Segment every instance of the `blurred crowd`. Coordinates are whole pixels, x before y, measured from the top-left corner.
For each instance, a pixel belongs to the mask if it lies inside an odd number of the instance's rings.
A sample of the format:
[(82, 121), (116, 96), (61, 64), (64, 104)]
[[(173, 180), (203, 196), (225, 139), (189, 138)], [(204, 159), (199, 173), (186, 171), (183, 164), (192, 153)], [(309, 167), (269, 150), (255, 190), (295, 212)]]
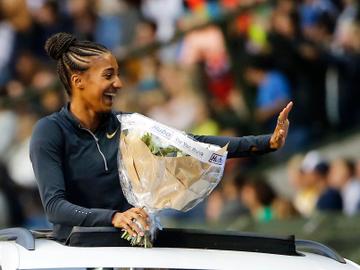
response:
[(338, 158), (331, 160), (327, 160), (316, 151), (310, 151), (305, 156), (295, 155), (288, 161), (287, 170), (287, 180), (293, 189), (293, 196), (286, 197), (278, 193), (270, 184), (265, 177), (258, 174), (252, 174), (236, 173), (235, 169), (229, 168), (225, 178), (221, 183), (221, 187), (211, 194), (205, 208), (205, 219), (209, 222), (217, 222), (231, 224), (250, 217), (254, 222), (265, 223), (276, 220), (280, 221), (299, 218), (308, 219), (314, 217), (320, 213), (344, 215), (346, 217), (351, 217), (360, 214), (360, 162), (349, 158)]
[[(43, 48), (47, 37), (58, 32), (71, 32), (79, 38), (96, 41), (111, 49), (119, 61), (124, 87), (116, 99), (115, 109), (123, 111), (136, 111), (168, 125), (195, 134), (238, 136), (272, 132), (279, 111), (291, 99), (295, 105), (290, 117), (291, 125), (286, 147), (272, 156), (276, 159), (288, 157), (323, 140), (329, 134), (337, 134), (360, 125), (359, 91), (360, 81), (360, 7), (356, 0), (276, 0), (271, 1), (239, 0), (0, 0), (0, 226), (49, 227), (44, 217), (28, 153), (29, 142), (33, 125), (39, 118), (59, 110), (68, 100), (57, 76), (55, 63), (47, 57)], [(265, 179), (245, 173), (249, 168), (256, 166), (256, 160), (231, 161), (220, 188), (216, 190), (206, 203), (199, 207), (197, 216), (209, 221), (234, 217), (242, 213), (250, 214), (260, 221), (297, 215), (307, 217), (317, 210), (335, 210), (351, 216), (359, 210), (359, 172), (357, 161), (346, 160), (326, 161), (316, 154), (310, 154), (304, 160), (297, 158), (288, 165), (295, 195), (294, 200), (279, 197)]]

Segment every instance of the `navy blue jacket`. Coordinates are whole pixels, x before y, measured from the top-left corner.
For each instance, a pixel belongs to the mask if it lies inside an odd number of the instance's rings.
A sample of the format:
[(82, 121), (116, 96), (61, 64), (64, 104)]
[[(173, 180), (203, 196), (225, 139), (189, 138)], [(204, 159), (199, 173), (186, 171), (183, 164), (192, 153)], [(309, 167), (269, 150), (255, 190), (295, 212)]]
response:
[(341, 195), (341, 194), (338, 190), (329, 187), (324, 190), (320, 195), (316, 205), (317, 210), (324, 211), (342, 211), (343, 207), (343, 201)]
[[(94, 132), (82, 127), (66, 106), (61, 111), (40, 119), (34, 128), (30, 146), (30, 156), (43, 204), (49, 221), (53, 223), (55, 236), (58, 240), (62, 241), (66, 239), (73, 226), (111, 226), (112, 217), (116, 211), (123, 211), (131, 207), (127, 202), (122, 192), (118, 175), (117, 154), (119, 143), (119, 135), (109, 136), (120, 132), (120, 123), (117, 119), (115, 111), (104, 115), (99, 128)], [(270, 134), (261, 136), (233, 137), (195, 136), (193, 137), (202, 142), (211, 143), (223, 146), (229, 142), (228, 158), (237, 157), (244, 157), (270, 152), (269, 146)], [(255, 147), (256, 151), (250, 150)]]

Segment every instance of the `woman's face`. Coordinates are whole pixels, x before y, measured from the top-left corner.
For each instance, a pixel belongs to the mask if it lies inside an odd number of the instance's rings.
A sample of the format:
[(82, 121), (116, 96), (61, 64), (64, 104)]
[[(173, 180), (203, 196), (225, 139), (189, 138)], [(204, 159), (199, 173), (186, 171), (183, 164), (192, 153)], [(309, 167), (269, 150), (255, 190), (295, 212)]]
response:
[(92, 110), (95, 112), (107, 112), (111, 110), (117, 93), (122, 87), (122, 83), (119, 77), (119, 68), (115, 58), (112, 54), (109, 53), (91, 58), (90, 68), (79, 75), (81, 78), (81, 87), (78, 92), (78, 95), (73, 96), (79, 96), (87, 108)]

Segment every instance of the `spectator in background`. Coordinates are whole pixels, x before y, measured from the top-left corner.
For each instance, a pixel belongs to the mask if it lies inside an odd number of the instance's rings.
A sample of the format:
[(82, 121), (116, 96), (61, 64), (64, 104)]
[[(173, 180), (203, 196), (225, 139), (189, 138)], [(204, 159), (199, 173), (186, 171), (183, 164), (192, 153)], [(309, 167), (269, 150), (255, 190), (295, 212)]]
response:
[(316, 207), (320, 192), (319, 189), (316, 174), (314, 171), (314, 169), (318, 163), (322, 160), (318, 152), (312, 151), (307, 153), (302, 161), (297, 175), (296, 184), (297, 190), (294, 199), (294, 205), (296, 209), (302, 216), (306, 217), (310, 217), (313, 213)]
[(159, 82), (159, 78), (157, 78), (158, 74), (159, 64), (157, 60), (157, 58), (152, 55), (148, 55), (150, 56), (145, 57), (138, 61), (139, 66), (138, 75), (138, 81), (136, 87), (138, 91), (138, 92), (142, 93), (147, 92), (152, 92), (152, 91), (157, 89), (160, 87)]
[(245, 175), (241, 174), (234, 176), (230, 174), (229, 176), (222, 180), (222, 186), (223, 206), (220, 213), (218, 221), (225, 223), (231, 223), (240, 217), (245, 215), (249, 215), (249, 209), (244, 203), (241, 198), (242, 190), (245, 184), (249, 179)]
[(325, 0), (303, 0), (301, 4), (299, 9), (300, 11), (300, 19), (302, 30), (302, 31), (306, 33), (311, 31), (312, 29), (311, 27), (317, 22), (319, 18), (325, 14), (334, 18), (337, 16), (338, 12), (337, 8), (334, 4), (333, 1)]
[(36, 187), (35, 176), (33, 172), (32, 167), (30, 160), (29, 154), (30, 140), (33, 127), (37, 120), (37, 115), (28, 111), (24, 111), (19, 114), (18, 122), (17, 131), (15, 138), (14, 143), (8, 151), (6, 163), (11, 177), (18, 185), (26, 189), (26, 188), (35, 189)]
[(27, 32), (31, 26), (31, 18), (27, 8), (25, 0), (0, 0), (0, 87), (4, 85), (11, 79), (13, 75), (12, 64), (17, 52), (18, 42), (18, 36)]
[[(326, 64), (313, 49), (311, 41), (306, 39), (306, 36), (300, 31), (299, 18), (298, 13), (294, 10), (286, 10), (277, 8), (273, 14), (271, 22), (271, 29), (268, 36), (271, 60), (274, 67), (283, 73), (289, 81), (292, 91), (291, 91), (294, 102), (300, 105), (296, 109), (292, 119), (296, 126), (296, 131), (299, 136), (307, 137), (310, 129), (305, 127), (311, 125), (316, 133), (312, 133), (312, 138), (323, 130), (321, 129), (326, 126), (327, 122), (325, 102), (325, 84)], [(318, 32), (313, 35), (320, 39), (325, 37)], [(314, 26), (311, 27), (313, 33), (315, 28), (319, 22), (314, 20)], [(303, 144), (303, 141), (297, 143)]]
[(290, 99), (291, 95), (290, 84), (283, 74), (276, 70), (271, 69), (269, 59), (264, 56), (253, 56), (250, 60), (245, 72), (245, 77), (249, 83), (257, 87), (255, 114), (255, 118), (265, 132), (269, 132), (276, 121), (277, 114), (281, 109)]
[(271, 205), (276, 197), (275, 191), (273, 189), (263, 178), (252, 180), (244, 183), (241, 193), (241, 198), (244, 203), (249, 210), (254, 219), (259, 222), (268, 222), (274, 219), (275, 215)]
[(272, 208), (274, 213), (275, 218), (278, 220), (284, 220), (294, 218), (299, 216), (299, 214), (290, 200), (286, 198), (282, 197), (276, 197), (273, 202), (272, 204)]
[(313, 174), (317, 179), (317, 183), (320, 193), (318, 200), (316, 204), (316, 209), (320, 211), (336, 211), (341, 212), (343, 209), (343, 201), (340, 192), (336, 189), (330, 186), (328, 182), (329, 164), (325, 161), (320, 161), (314, 168)]
[(301, 169), (301, 165), (304, 158), (301, 154), (296, 154), (289, 159), (287, 163), (287, 177), (292, 190), (293, 190), (295, 194), (301, 190), (303, 189), (303, 178), (302, 180), (303, 174)]
[(357, 159), (355, 162), (355, 177), (356, 179), (360, 179), (360, 159)]
[(206, 216), (206, 221), (209, 223), (218, 222), (224, 203), (222, 195), (220, 188), (217, 188), (211, 193), (207, 199), (206, 204), (205, 214)]
[(16, 126), (17, 117), (15, 113), (10, 109), (5, 107), (5, 105), (1, 103), (5, 103), (4, 99), (6, 98), (2, 95), (0, 95), (0, 130), (1, 130), (0, 137), (0, 162), (4, 162), (4, 158), (12, 143), (15, 136), (16, 130)]
[[(40, 57), (45, 61), (45, 53), (41, 45), (44, 44), (48, 37), (57, 32), (73, 32), (73, 24), (70, 18), (60, 10), (59, 2), (54, 0), (45, 0), (39, 8), (33, 11), (33, 25), (31, 33), (27, 35), (30, 40), (32, 47), (32, 51), (36, 56)], [(18, 44), (21, 50), (28, 50), (29, 45), (25, 43), (26, 44)]]
[[(94, 40), (96, 33), (97, 28), (96, 23), (96, 16), (97, 18), (96, 9), (96, 1), (92, 0), (67, 0), (65, 9), (67, 14), (70, 18), (74, 34), (80, 38), (88, 39), (89, 40)], [(66, 2), (64, 1), (58, 1), (59, 4)]]
[(196, 134), (213, 135), (215, 136), (220, 134), (220, 127), (218, 123), (213, 119), (211, 118), (210, 113), (204, 102), (200, 102), (202, 101), (200, 99), (199, 102), (196, 115), (192, 126), (190, 131), (192, 134)]
[[(123, 9), (125, 8), (121, 1), (113, 0), (102, 0), (98, 2), (98, 18), (96, 22), (95, 41), (102, 44), (111, 50), (115, 51), (122, 45), (124, 45), (123, 30), (128, 26), (123, 25), (122, 16)], [(133, 25), (129, 27), (134, 27)]]
[(359, 6), (358, 1), (354, 0), (344, 0), (342, 1), (344, 6), (336, 21), (335, 36), (335, 43), (340, 42), (340, 44), (345, 37), (346, 40), (346, 34), (344, 37), (343, 29), (346, 28), (349, 23), (353, 23), (356, 19), (358, 11)]
[(297, 75), (299, 68), (299, 56), (296, 48), (299, 46), (302, 37), (298, 27), (298, 20), (296, 11), (292, 10), (282, 9), (278, 7), (274, 11), (270, 19), (271, 27), (268, 34), (267, 41), (268, 41), (271, 59), (274, 67), (285, 75), (293, 87), (297, 84)]
[[(157, 104), (164, 100), (158, 90), (160, 88), (158, 76), (158, 72), (160, 63), (156, 53), (150, 53), (142, 57), (131, 59), (126, 63), (125, 70), (131, 76), (128, 76), (129, 79), (134, 78), (134, 80), (129, 81), (125, 84), (129, 88), (134, 87), (139, 97), (138, 102), (140, 107), (138, 111), (145, 113), (149, 111), (152, 103)], [(140, 20), (135, 27), (134, 39), (128, 48), (129, 50), (134, 49), (140, 49), (156, 42), (156, 31), (157, 27), (154, 22), (146, 20)], [(149, 100), (156, 101), (155, 99), (159, 99), (160, 102), (148, 102)], [(126, 49), (121, 53), (127, 54)]]
[(146, 113), (153, 119), (160, 122), (178, 129), (188, 131), (194, 124), (197, 117), (198, 111), (201, 105), (201, 101), (199, 99), (194, 93), (188, 79), (187, 72), (183, 69), (174, 65), (162, 65), (159, 70), (158, 77), (163, 90), (167, 99), (164, 103), (151, 109)]
[(226, 48), (225, 40), (220, 28), (215, 25), (211, 25), (191, 32), (186, 35), (181, 46), (179, 60), (180, 64), (186, 67), (195, 70), (196, 65), (200, 65), (201, 70), (200, 73), (203, 77), (204, 90), (204, 94), (210, 101), (214, 107), (221, 105), (228, 104), (231, 91), (234, 87), (234, 79), (230, 71), (230, 64)]
[(144, 16), (149, 19), (156, 22), (157, 26), (157, 30), (156, 37), (157, 35), (157, 40), (162, 41), (167, 41), (171, 39), (175, 33), (176, 27), (176, 22), (178, 18), (182, 15), (183, 11), (183, 5), (182, 0), (174, 0), (170, 1), (166, 0), (146, 0), (141, 3), (141, 10)]
[(329, 182), (330, 186), (339, 191), (342, 195), (344, 207), (343, 208), (345, 215), (351, 216), (355, 214), (360, 213), (358, 206), (360, 202), (360, 180), (355, 178), (355, 164), (353, 160), (349, 159), (340, 159), (342, 158), (332, 161), (329, 174)]
[[(183, 0), (174, 0), (170, 1), (166, 0), (142, 0), (141, 3), (141, 11), (143, 16), (147, 19), (152, 21), (156, 23), (156, 40), (160, 42), (166, 42), (170, 40), (175, 35), (176, 31), (176, 25), (179, 17), (183, 15)], [(176, 59), (177, 50), (178, 44), (167, 46), (160, 49), (159, 54), (159, 58), (166, 62), (173, 61)]]
[(26, 32), (31, 26), (32, 20), (31, 15), (27, 6), (28, 3), (24, 0), (0, 0), (0, 6), (1, 14), (2, 18), (6, 20), (9, 23), (16, 34)]
[(40, 67), (38, 71), (34, 75), (32, 79), (31, 86), (33, 93), (36, 97), (36, 104), (33, 105), (36, 112), (40, 115), (46, 115), (58, 110), (61, 108), (65, 101), (65, 96), (52, 70), (50, 70), (44, 66), (45, 67)]
[(1, 1), (0, 4), (0, 87), (3, 86), (10, 76), (10, 67), (8, 66), (10, 62), (15, 40), (15, 32), (13, 28), (10, 23), (6, 21), (3, 12), (1, 5)]
[(148, 46), (156, 42), (156, 37), (157, 25), (153, 21), (147, 20), (143, 20), (139, 21), (135, 28), (135, 31), (133, 43), (130, 45), (133, 47), (138, 48), (138, 49), (143, 47)]
[(338, 98), (339, 127), (344, 128), (348, 128), (358, 124), (360, 119), (360, 110), (358, 105), (358, 101), (360, 98), (360, 93), (357, 88), (360, 84), (360, 22), (350, 22), (348, 21), (342, 25), (342, 37), (336, 44), (339, 48), (336, 50), (329, 51), (326, 53), (327, 59), (332, 66), (334, 66), (337, 72), (337, 83), (336, 87)]
[(0, 228), (3, 226), (7, 226), (18, 227), (24, 225), (25, 219), (23, 208), (20, 201), (19, 188), (9, 175), (6, 166), (2, 163), (0, 163), (0, 224)]
[[(15, 67), (15, 71), (17, 79), (16, 81), (20, 82), (24, 87), (23, 91), (25, 91), (21, 94), (26, 94), (25, 92), (28, 91), (31, 85), (32, 81), (40, 66), (40, 62), (38, 58), (30, 51), (22, 51), (18, 53), (18, 57), (16, 60)], [(19, 94), (14, 94), (20, 96), (20, 92)], [(11, 95), (13, 94), (9, 93), (11, 97)]]
[[(251, 86), (255, 86), (257, 91), (255, 98), (254, 115), (259, 128), (265, 132), (269, 132), (276, 121), (276, 115), (285, 103), (286, 104), (293, 96), (293, 90), (289, 81), (285, 75), (272, 64), (272, 58), (268, 55), (260, 55), (250, 56), (247, 63), (244, 74), (246, 80)], [(288, 142), (280, 155), (277, 152), (273, 157), (278, 158), (285, 153), (286, 154), (293, 153), (302, 149), (308, 143), (309, 131), (308, 131), (310, 123), (307, 123), (307, 128), (304, 127), (304, 121), (299, 121), (299, 119), (296, 115), (291, 129), (288, 135)], [(294, 114), (299, 116), (299, 110)], [(285, 59), (287, 56), (278, 56)], [(300, 114), (306, 114), (303, 110)], [(300, 107), (304, 104), (299, 103)]]

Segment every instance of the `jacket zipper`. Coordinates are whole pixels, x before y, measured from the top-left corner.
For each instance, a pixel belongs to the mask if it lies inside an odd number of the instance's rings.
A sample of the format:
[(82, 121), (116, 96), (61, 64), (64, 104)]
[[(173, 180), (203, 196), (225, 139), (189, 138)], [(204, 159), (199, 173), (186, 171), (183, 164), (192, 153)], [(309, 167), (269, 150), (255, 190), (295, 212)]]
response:
[(86, 131), (91, 134), (92, 137), (94, 138), (98, 151), (100, 154), (102, 156), (105, 168), (105, 171), (108, 172), (108, 168), (107, 163), (105, 156), (101, 150), (98, 142), (98, 139), (93, 132), (92, 132), (88, 129), (84, 128), (80, 126), (78, 126), (82, 129)]

